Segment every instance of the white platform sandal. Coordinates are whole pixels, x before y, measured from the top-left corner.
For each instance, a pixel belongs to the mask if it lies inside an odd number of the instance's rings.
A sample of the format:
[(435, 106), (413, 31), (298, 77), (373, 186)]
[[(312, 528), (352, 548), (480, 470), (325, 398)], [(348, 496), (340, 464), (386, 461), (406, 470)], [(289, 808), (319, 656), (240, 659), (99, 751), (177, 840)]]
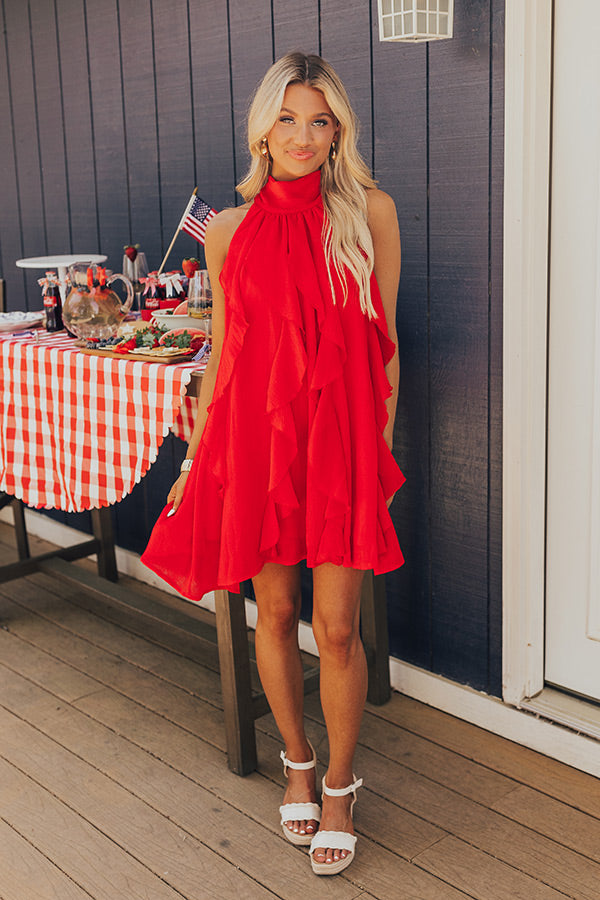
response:
[[(347, 832), (335, 831), (325, 831), (319, 830), (311, 840), (309, 853), (313, 872), (318, 875), (332, 875), (337, 874), (347, 868), (354, 859), (357, 837)], [(352, 784), (342, 789), (331, 789), (327, 787), (324, 776), (322, 782), (322, 794), (334, 797), (340, 797), (353, 794), (350, 810), (351, 816), (356, 799), (356, 790), (363, 785), (363, 779), (358, 779), (353, 775), (354, 780)], [(349, 851), (347, 856), (331, 863), (321, 862), (316, 862), (313, 855), (316, 849), (326, 849), (329, 848)]]
[[(303, 803), (289, 803), (281, 805), (279, 809), (281, 816), (281, 824), (284, 835), (292, 844), (304, 846), (310, 844), (313, 838), (312, 834), (294, 832), (285, 826), (285, 822), (293, 821), (310, 820), (320, 822), (321, 812), (319, 804), (315, 802), (305, 802)], [(313, 757), (311, 761), (300, 763), (293, 762), (287, 759), (284, 751), (281, 751), (280, 756), (283, 762), (284, 774), (287, 779), (288, 769), (299, 770), (308, 770), (316, 768), (317, 757), (312, 744), (308, 741)]]

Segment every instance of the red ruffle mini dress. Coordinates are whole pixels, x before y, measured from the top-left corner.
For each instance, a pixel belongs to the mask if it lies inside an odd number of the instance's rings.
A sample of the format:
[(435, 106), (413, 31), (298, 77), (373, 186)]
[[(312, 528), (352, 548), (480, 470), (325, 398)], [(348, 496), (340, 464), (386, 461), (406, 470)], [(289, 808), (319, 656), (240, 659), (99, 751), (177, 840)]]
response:
[(266, 561), (291, 565), (305, 559), (310, 568), (325, 562), (383, 573), (397, 568), (404, 561), (385, 502), (405, 481), (382, 435), (388, 417), (385, 402), (391, 391), (384, 367), (394, 354), (375, 277), (371, 284), (376, 320), (362, 313), (354, 280), (349, 277), (349, 296), (344, 306), (342, 288), (334, 276), (337, 302), (332, 299), (322, 242), (323, 210), (319, 171), (293, 181), (268, 180), (233, 236), (221, 275), (226, 301), (226, 332), (213, 397), (202, 437), (177, 514), (168, 518), (169, 504), (160, 515), (141, 560), (185, 596), (197, 600), (214, 588), (239, 591), (239, 583), (259, 573)]

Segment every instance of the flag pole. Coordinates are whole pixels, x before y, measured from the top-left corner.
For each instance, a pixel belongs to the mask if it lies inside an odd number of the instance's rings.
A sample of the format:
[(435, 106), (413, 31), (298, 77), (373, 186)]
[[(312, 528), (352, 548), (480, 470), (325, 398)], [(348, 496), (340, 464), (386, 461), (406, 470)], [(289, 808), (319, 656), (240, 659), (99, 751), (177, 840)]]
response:
[(197, 186), (194, 190), (186, 207), (168, 248), (157, 274), (160, 275), (170, 254), (176, 239), (189, 212), (196, 198), (197, 192)]

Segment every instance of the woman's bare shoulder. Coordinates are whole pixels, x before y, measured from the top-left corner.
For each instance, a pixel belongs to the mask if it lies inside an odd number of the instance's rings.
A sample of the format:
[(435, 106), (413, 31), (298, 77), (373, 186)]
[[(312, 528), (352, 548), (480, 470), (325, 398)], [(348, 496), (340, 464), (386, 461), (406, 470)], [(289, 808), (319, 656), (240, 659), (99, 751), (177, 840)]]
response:
[(210, 220), (206, 228), (205, 248), (207, 255), (207, 260), (210, 269), (209, 259), (214, 261), (220, 271), (228, 251), (233, 236), (245, 217), (252, 204), (246, 203), (238, 207), (227, 208), (223, 210)]
[(246, 203), (238, 207), (227, 208), (223, 210), (210, 220), (206, 228), (206, 241), (205, 245), (207, 253), (219, 263), (220, 268), (227, 254), (233, 236), (245, 217), (252, 204)]
[(240, 206), (228, 208), (224, 209), (211, 219), (206, 228), (206, 237), (218, 244), (226, 243), (228, 245), (233, 235), (243, 220), (252, 203), (246, 203)]
[(390, 195), (377, 188), (367, 189), (367, 213), (369, 224), (384, 224), (397, 219), (396, 207), (394, 201)]

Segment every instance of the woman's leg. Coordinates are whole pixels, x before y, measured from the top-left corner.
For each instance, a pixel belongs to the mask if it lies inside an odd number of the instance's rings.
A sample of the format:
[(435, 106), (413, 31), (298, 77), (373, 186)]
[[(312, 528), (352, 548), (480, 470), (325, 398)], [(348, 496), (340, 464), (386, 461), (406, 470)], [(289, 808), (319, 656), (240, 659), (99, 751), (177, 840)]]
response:
[[(334, 789), (346, 787), (353, 782), (353, 759), (367, 692), (367, 671), (365, 655), (359, 633), (360, 611), (360, 600), (364, 571), (341, 567), (327, 563), (313, 569), (313, 629), (320, 656), (320, 680), (321, 702), (328, 733), (330, 758), (326, 781), (328, 787)], [(324, 796), (321, 829), (325, 831), (344, 831), (354, 834), (350, 812), (351, 796), (334, 797)], [(315, 862), (333, 861), (346, 856), (348, 852), (335, 848), (315, 851)]]
[[(286, 566), (268, 562), (253, 580), (258, 612), (255, 642), (257, 663), (262, 684), (285, 745), (287, 758), (294, 762), (308, 762), (313, 758), (304, 730), (304, 677), (298, 642), (298, 627), (301, 599), (299, 566)], [(315, 769), (305, 771), (288, 769), (288, 783), (283, 803), (314, 802), (316, 798)], [(317, 830), (318, 822), (312, 820), (288, 822), (287, 827), (298, 833), (312, 834)]]

